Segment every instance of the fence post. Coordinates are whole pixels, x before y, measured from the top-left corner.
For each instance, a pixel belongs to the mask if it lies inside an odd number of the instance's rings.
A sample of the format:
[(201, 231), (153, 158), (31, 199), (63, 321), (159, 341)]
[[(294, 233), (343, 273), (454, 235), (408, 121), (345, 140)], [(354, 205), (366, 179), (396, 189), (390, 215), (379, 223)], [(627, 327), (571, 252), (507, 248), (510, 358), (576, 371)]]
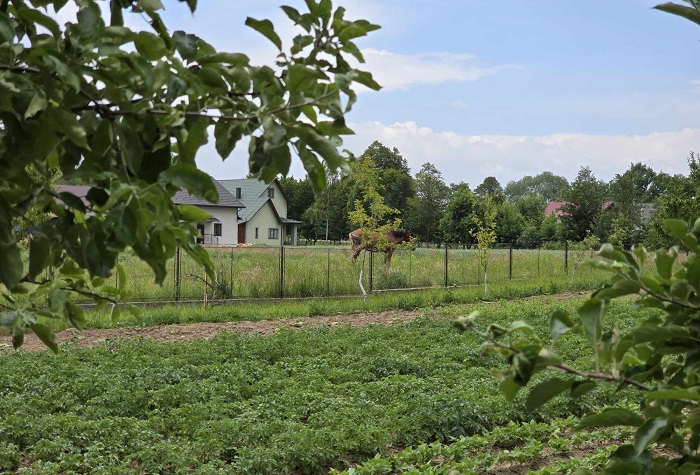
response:
[(180, 289), (181, 283), (181, 249), (178, 245), (176, 249), (175, 264), (175, 300), (178, 301), (180, 300), (181, 288)]
[(230, 295), (232, 299), (234, 296), (234, 284), (233, 265), (234, 253), (234, 249), (235, 248), (231, 247), (230, 258)]
[(281, 299), (284, 298), (284, 279), (285, 257), (284, 246), (280, 246), (280, 267), (279, 271), (280, 279), (280, 294), (279, 298)]
[(511, 240), (509, 251), (509, 280), (512, 280), (513, 276), (513, 243)]
[(373, 256), (374, 254), (371, 250), (370, 252), (369, 267), (370, 271), (369, 280), (369, 292), (371, 293), (373, 290)]
[(539, 247), (538, 246), (538, 250), (537, 269), (537, 274), (539, 278), (540, 276), (540, 269), (541, 251), (541, 243)]
[(568, 241), (569, 240), (565, 241), (565, 272), (567, 276), (568, 274)]
[(408, 281), (409, 287), (411, 287), (412, 265), (412, 251), (409, 250), (409, 277)]
[(331, 251), (329, 247), (327, 250), (327, 294), (329, 297), (330, 293), (330, 257)]
[(444, 288), (448, 287), (448, 246), (446, 242), (444, 246), (445, 247), (444, 266)]

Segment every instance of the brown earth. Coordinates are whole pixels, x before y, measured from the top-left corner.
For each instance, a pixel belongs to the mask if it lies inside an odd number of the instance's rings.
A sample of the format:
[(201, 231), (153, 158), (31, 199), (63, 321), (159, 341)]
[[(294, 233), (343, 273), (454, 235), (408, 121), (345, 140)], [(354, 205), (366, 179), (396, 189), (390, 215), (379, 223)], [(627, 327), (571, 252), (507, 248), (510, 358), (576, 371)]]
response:
[[(282, 328), (296, 330), (305, 328), (346, 326), (361, 327), (373, 324), (389, 325), (412, 320), (427, 312), (409, 311), (387, 311), (389, 312), (340, 315), (325, 317), (305, 317), (290, 319), (264, 320), (255, 322), (248, 321), (213, 323), (172, 324), (147, 327), (124, 327), (109, 329), (94, 329), (78, 330), (72, 328), (55, 333), (58, 345), (65, 343), (83, 348), (94, 348), (110, 340), (129, 338), (149, 338), (160, 342), (183, 343), (198, 339), (209, 339), (223, 332), (235, 332), (268, 336)], [(21, 350), (32, 351), (46, 350), (46, 346), (33, 334), (26, 334)], [(11, 336), (0, 336), (0, 353), (12, 351)]]
[[(361, 327), (373, 324), (389, 325), (396, 323), (410, 321), (421, 315), (437, 317), (439, 313), (435, 310), (411, 311), (395, 310), (386, 312), (307, 317), (288, 319), (262, 320), (257, 322), (247, 321), (212, 323), (173, 324), (144, 327), (123, 327), (107, 329), (94, 329), (78, 330), (72, 328), (55, 333), (58, 345), (65, 344), (82, 348), (93, 348), (101, 345), (110, 340), (130, 338), (149, 338), (160, 342), (183, 343), (198, 339), (210, 339), (222, 332), (236, 332), (269, 336), (280, 328), (296, 329), (321, 327), (325, 326), (332, 327), (340, 326)], [(33, 334), (27, 333), (21, 349), (25, 351), (33, 351), (46, 350), (46, 346)], [(569, 292), (560, 294), (530, 297), (517, 300), (527, 300), (538, 299), (559, 300), (584, 295), (580, 292)], [(11, 337), (3, 335), (0, 339), (0, 354), (13, 351)]]

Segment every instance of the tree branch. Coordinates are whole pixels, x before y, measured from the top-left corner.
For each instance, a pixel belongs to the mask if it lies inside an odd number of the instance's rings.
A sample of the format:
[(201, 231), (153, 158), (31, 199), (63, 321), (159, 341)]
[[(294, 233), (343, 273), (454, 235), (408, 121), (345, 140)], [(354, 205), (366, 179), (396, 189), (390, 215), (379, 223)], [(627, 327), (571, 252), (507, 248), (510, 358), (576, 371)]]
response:
[[(571, 374), (586, 378), (634, 386), (641, 390), (650, 391), (652, 388), (644, 384), (629, 378), (617, 378), (611, 375), (597, 372), (595, 373), (581, 371), (563, 364), (556, 365), (550, 365), (547, 367), (569, 374)], [(487, 334), (477, 329), (474, 325), (470, 325), (470, 330), (489, 342), (496, 347), (517, 353), (523, 353), (512, 346), (502, 344)]]
[[(61, 287), (58, 289), (68, 291), (76, 293), (90, 298), (104, 300), (109, 302), (115, 305), (118, 305), (118, 301), (109, 297), (98, 294), (94, 292), (77, 289), (69, 287)], [(41, 285), (54, 281), (50, 280), (39, 281), (31, 279), (27, 277), (23, 277), (20, 282), (27, 283), (37, 285)]]

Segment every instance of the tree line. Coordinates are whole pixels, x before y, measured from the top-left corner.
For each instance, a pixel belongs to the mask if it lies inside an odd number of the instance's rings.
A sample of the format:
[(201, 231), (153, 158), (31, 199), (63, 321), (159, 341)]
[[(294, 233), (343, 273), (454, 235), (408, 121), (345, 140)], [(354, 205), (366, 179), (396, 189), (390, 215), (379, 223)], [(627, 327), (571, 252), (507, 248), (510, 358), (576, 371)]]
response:
[[(508, 243), (520, 247), (537, 247), (549, 242), (580, 242), (588, 238), (592, 242), (608, 242), (626, 247), (639, 244), (655, 247), (669, 245), (670, 239), (660, 224), (669, 217), (689, 219), (700, 214), (697, 196), (700, 189), (700, 157), (692, 151), (688, 159), (689, 173), (672, 175), (652, 168), (640, 162), (630, 164), (628, 168), (608, 182), (598, 179), (589, 167), (581, 167), (573, 182), (547, 171), (509, 182), (504, 186), (492, 175), (473, 188), (465, 182), (447, 184), (441, 172), (431, 162), (424, 163), (418, 172), (412, 175), (406, 159), (399, 150), (375, 141), (362, 154), (353, 166), (354, 174), (343, 179), (337, 174), (328, 173), (326, 190), (315, 194), (308, 179), (284, 178), (280, 180), (289, 198), (288, 217), (303, 221), (299, 231), (303, 239), (343, 241), (354, 227), (350, 215), (356, 206), (356, 201), (363, 201), (361, 185), (369, 169), (378, 176), (380, 194), (385, 204), (397, 212), (391, 219), (400, 219), (402, 227), (412, 230), (421, 242), (476, 245), (479, 224), (484, 222), (490, 207), (495, 207), (495, 234), (497, 243)], [(551, 202), (555, 210), (546, 215), (545, 211)]]

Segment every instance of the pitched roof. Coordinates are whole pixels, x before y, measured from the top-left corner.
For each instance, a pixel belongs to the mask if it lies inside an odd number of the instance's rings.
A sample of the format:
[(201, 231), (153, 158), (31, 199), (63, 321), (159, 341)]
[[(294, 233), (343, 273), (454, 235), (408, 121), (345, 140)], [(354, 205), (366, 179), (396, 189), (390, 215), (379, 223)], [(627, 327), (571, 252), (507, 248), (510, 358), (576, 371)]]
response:
[[(245, 209), (239, 212), (239, 219), (243, 222), (248, 221), (269, 201), (272, 208), (273, 212), (279, 219), (279, 215), (271, 199), (267, 196), (266, 191), (270, 185), (256, 179), (231, 179), (229, 180), (220, 180), (220, 182), (231, 194), (235, 196), (236, 188), (241, 188), (241, 196), (240, 201), (245, 205)], [(282, 187), (278, 184), (278, 187), (281, 191)]]
[(213, 180), (219, 196), (219, 203), (213, 203), (192, 195), (184, 190), (177, 191), (173, 198), (173, 203), (178, 204), (189, 204), (199, 206), (213, 206), (237, 208), (245, 208), (245, 205), (232, 194), (217, 180)]

